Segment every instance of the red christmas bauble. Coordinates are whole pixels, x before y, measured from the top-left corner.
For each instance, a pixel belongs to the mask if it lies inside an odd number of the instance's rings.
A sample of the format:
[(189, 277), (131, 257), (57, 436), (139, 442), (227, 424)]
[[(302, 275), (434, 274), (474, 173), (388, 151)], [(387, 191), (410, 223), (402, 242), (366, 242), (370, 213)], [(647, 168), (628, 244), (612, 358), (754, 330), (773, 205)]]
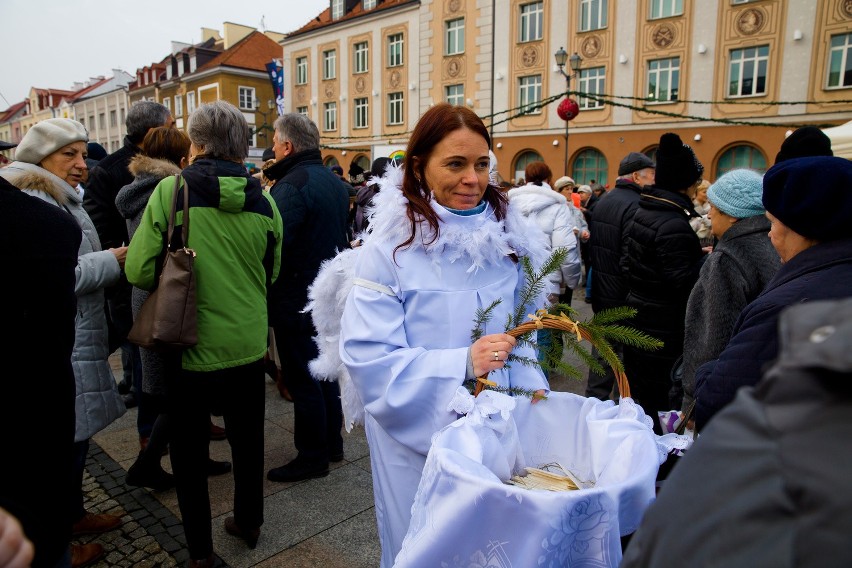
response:
[(569, 121), (576, 117), (579, 113), (579, 105), (574, 99), (566, 98), (558, 104), (557, 112), (558, 116), (564, 120)]

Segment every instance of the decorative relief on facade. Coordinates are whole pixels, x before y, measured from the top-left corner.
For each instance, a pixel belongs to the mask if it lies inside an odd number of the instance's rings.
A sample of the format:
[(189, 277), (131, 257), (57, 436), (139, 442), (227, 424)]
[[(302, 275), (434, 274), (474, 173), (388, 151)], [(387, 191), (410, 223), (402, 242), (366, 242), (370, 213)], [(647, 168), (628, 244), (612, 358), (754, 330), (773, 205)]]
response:
[(464, 60), (460, 57), (454, 57), (444, 61), (444, 72), (445, 78), (453, 79), (463, 74), (464, 68)]
[(602, 47), (602, 39), (597, 35), (590, 35), (581, 43), (581, 52), (585, 58), (592, 58), (596, 57), (600, 54)]
[(327, 83), (324, 87), (324, 93), (327, 98), (334, 98), (335, 92), (334, 85), (331, 83)]
[(402, 79), (401, 74), (398, 70), (395, 70), (390, 73), (389, 78), (389, 85), (393, 88), (399, 88)]
[(676, 35), (674, 27), (666, 23), (662, 23), (657, 26), (652, 33), (652, 43), (659, 48), (666, 48), (670, 46), (674, 43)]
[(462, 0), (449, 0), (447, 7), (448, 11), (452, 13), (459, 12), (462, 8)]
[(844, 0), (841, 4), (841, 11), (844, 16), (848, 18), (852, 19), (852, 0)]
[(362, 94), (366, 86), (366, 82), (363, 76), (360, 76), (356, 79), (355, 84), (355, 91)]
[(764, 26), (766, 22), (766, 15), (762, 10), (755, 8), (751, 8), (742, 12), (736, 20), (736, 27), (739, 32), (744, 35), (752, 35), (760, 31)]
[(524, 47), (521, 54), (521, 61), (523, 66), (528, 68), (534, 66), (539, 63), (540, 58), (539, 53), (539, 49), (535, 46), (528, 45)]
[(296, 100), (301, 103), (305, 102), (307, 100), (306, 93), (304, 88), (298, 88), (296, 92)]

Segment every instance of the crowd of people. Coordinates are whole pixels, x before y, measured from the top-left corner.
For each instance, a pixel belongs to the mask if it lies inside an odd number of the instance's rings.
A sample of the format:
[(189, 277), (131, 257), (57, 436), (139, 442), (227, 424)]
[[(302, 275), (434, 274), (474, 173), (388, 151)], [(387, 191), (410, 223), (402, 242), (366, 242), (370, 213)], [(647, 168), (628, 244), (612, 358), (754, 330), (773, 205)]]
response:
[[(0, 170), (0, 213), (6, 263), (16, 277), (3, 283), (12, 336), (2, 349), (9, 371), (2, 424), (21, 433), (3, 443), (25, 465), (0, 470), (0, 565), (85, 566), (104, 556), (101, 543), (72, 544), (71, 536), (112, 531), (122, 519), (86, 511), (81, 487), (90, 439), (136, 405), (140, 453), (127, 474), (127, 484), (163, 491), (175, 486), (192, 568), (214, 565), (208, 476), (234, 471), (234, 508), (223, 529), (253, 549), (261, 536), (263, 510), (265, 374), (275, 375), (281, 394), (294, 402), (296, 457), (265, 473), (273, 483), (327, 476), (330, 463), (344, 460), (340, 385), (314, 378), (309, 364), (319, 355), (313, 315), (304, 310), (310, 288), (325, 262), (344, 250), (358, 250), (341, 319), (338, 352), (364, 410), (383, 566), (390, 567), (401, 548), (432, 436), (458, 417), (447, 406), (461, 384), (486, 376), (498, 385), (546, 395), (548, 375), (535, 365), (507, 365), (510, 355), (532, 361), (542, 353), (506, 334), (503, 326), (511, 314), (571, 300), (578, 290), (595, 312), (626, 306), (637, 312), (628, 325), (664, 342), (661, 350), (645, 351), (628, 344), (613, 346), (625, 365), (633, 397), (662, 433), (659, 413), (676, 409), (702, 436), (668, 480), (626, 554), (626, 566), (667, 565), (688, 558), (712, 558), (727, 542), (689, 525), (687, 501), (712, 503), (714, 487), (739, 503), (708, 518), (720, 524), (758, 514), (766, 534), (783, 533), (791, 517), (811, 515), (802, 533), (830, 546), (842, 540), (827, 518), (849, 529), (849, 512), (829, 511), (825, 487), (816, 482), (795, 484), (798, 497), (750, 506), (746, 495), (764, 478), (781, 477), (777, 463), (792, 463), (807, 476), (815, 461), (832, 470), (819, 451), (848, 429), (848, 388), (837, 385), (849, 374), (848, 300), (826, 308), (821, 302), (852, 297), (852, 162), (833, 156), (826, 135), (808, 126), (789, 135), (767, 173), (737, 168), (711, 181), (692, 149), (673, 133), (662, 134), (654, 156), (631, 151), (621, 160), (613, 187), (555, 176), (545, 161), (529, 163), (518, 183), (500, 183), (488, 129), (470, 109), (438, 103), (423, 114), (412, 132), (403, 159), (378, 158), (368, 172), (324, 166), (317, 126), (303, 114), (284, 114), (275, 121), (273, 141), (256, 176), (244, 167), (251, 131), (240, 110), (221, 100), (195, 109), (182, 133), (166, 107), (152, 102), (136, 103), (127, 115), (128, 136), (122, 149), (106, 156), (74, 119), (54, 118), (34, 124), (17, 147), (16, 160)], [(199, 343), (178, 351), (152, 351), (128, 342), (130, 327), (158, 282), (166, 251), (187, 247), (194, 253)], [(521, 300), (523, 256), (538, 267), (557, 248), (566, 255), (539, 298)], [(602, 375), (590, 372), (586, 397), (618, 399), (611, 370)], [(189, 214), (175, 216), (178, 229), (193, 224), (187, 242), (168, 240), (169, 213), (186, 198)], [(725, 553), (733, 565), (755, 553), (756, 527)], [(234, 464), (209, 459), (209, 442), (226, 437)], [(18, 403), (31, 400), (51, 415), (51, 432), (41, 437), (38, 414)], [(124, 394), (107, 361), (115, 350), (122, 352)], [(470, 336), (479, 309), (492, 309), (480, 335)], [(558, 339), (541, 329), (536, 342), (541, 351)], [(785, 411), (784, 403), (797, 395), (811, 406)], [(817, 555), (816, 546), (801, 546), (801, 555)], [(27, 378), (36, 362), (41, 382)], [(848, 474), (852, 467), (844, 457), (837, 467)], [(168, 451), (172, 474), (160, 461)], [(823, 408), (834, 431), (824, 428)], [(756, 462), (753, 475), (742, 463)], [(224, 430), (210, 416), (223, 417)]]

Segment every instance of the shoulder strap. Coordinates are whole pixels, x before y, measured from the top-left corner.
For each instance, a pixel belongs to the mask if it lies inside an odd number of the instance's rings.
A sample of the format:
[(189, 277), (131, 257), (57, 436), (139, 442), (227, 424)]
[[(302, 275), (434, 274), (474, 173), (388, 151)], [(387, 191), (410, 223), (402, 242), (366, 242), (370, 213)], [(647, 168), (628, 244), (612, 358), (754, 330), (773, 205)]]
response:
[(177, 196), (181, 186), (181, 181), (183, 181), (183, 186), (184, 190), (183, 197), (183, 204), (182, 241), (184, 247), (188, 247), (189, 219), (189, 200), (188, 185), (186, 180), (182, 178), (182, 174), (175, 174), (175, 187), (173, 195), (171, 208), (168, 225), (168, 245), (171, 250), (174, 231), (177, 205)]

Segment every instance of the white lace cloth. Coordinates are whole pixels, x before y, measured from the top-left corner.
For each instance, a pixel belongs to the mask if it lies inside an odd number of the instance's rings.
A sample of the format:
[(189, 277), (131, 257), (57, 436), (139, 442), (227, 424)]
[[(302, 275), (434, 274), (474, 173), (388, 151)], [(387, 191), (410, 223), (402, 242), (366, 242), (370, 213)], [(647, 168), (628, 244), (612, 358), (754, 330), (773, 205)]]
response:
[[(475, 400), (460, 389), (450, 407), (467, 415), (435, 434), (412, 511), (412, 520), (395, 567), (617, 566), (621, 559), (620, 536), (634, 532), (655, 494), (655, 481), (658, 465), (668, 452), (660, 450), (641, 408), (628, 398), (617, 405), (566, 393), (551, 393), (547, 400), (532, 406), (528, 400), (486, 391)], [(565, 492), (532, 491), (504, 484), (503, 480), (528, 465), (533, 467), (556, 462), (569, 469), (575, 477), (595, 484), (589, 489)]]

